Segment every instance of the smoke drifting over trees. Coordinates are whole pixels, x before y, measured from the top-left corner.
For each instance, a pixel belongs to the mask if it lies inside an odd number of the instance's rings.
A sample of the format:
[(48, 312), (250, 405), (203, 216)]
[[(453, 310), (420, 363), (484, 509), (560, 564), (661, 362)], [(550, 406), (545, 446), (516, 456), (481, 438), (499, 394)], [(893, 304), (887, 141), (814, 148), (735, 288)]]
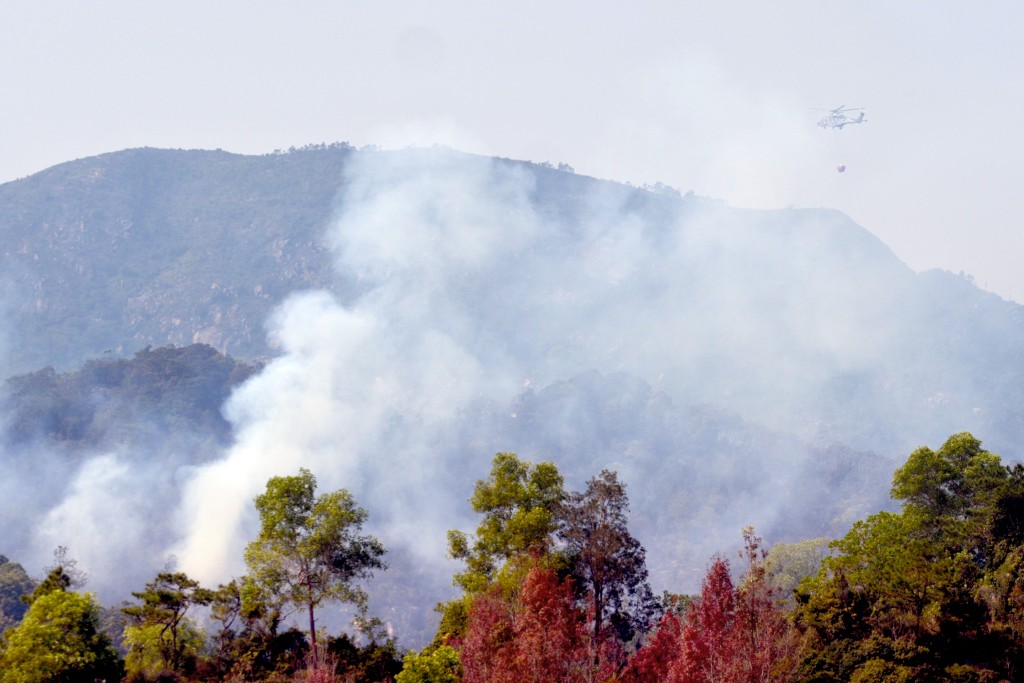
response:
[[(349, 488), (370, 513), (369, 528), (409, 566), (424, 568), (414, 580), (436, 601), (450, 597), (453, 564), (444, 557), (445, 529), (471, 526), (464, 502), (496, 451), (555, 461), (573, 488), (603, 468), (615, 470), (630, 490), (636, 537), (645, 545), (653, 588), (697, 586), (707, 556), (734, 543), (737, 529), (753, 524), (771, 540), (842, 534), (851, 522), (884, 505), (894, 458), (962, 429), (986, 435), (986, 444), (1010, 459), (1020, 456), (1023, 320), (1019, 307), (982, 293), (955, 275), (911, 273), (884, 245), (840, 213), (824, 210), (747, 211), (704, 199), (593, 181), (554, 169), (439, 150), (411, 150), (397, 153), (347, 152), (335, 213), (321, 242), (333, 258), (334, 280), (314, 289), (291, 292), (264, 324), (275, 356), (235, 390), (223, 408), (232, 437), (204, 455), (148, 447), (173, 430), (156, 430), (148, 442), (98, 448), (69, 460), (39, 441), (8, 445), (3, 453), (4, 491), (20, 531), (8, 557), (41, 556), (58, 544), (68, 544), (101, 587), (108, 568), (135, 563), (143, 576), (173, 555), (179, 567), (208, 585), (242, 573), (243, 546), (257, 528), (251, 501), (269, 478), (307, 467), (329, 488)], [(384, 585), (373, 598), (393, 605), (401, 590)], [(24, 481), (52, 480), (30, 497), (18, 492)]]

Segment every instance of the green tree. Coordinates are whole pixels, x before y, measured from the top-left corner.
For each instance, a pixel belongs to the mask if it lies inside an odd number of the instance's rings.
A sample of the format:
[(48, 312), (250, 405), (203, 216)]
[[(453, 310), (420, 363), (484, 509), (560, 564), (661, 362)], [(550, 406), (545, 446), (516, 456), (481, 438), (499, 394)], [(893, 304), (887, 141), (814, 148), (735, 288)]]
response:
[(922, 446), (894, 474), (892, 495), (903, 503), (901, 513), (881, 512), (854, 524), (847, 536), (831, 544), (832, 556), (824, 559), (822, 571), (798, 589), (796, 622), (809, 638), (804, 665), (809, 680), (894, 680), (907, 675), (918, 681), (1014, 679), (1021, 649), (1014, 632), (1018, 595), (1020, 532), (1019, 513), (1024, 475), (1002, 465), (999, 456), (983, 450), (980, 441), (967, 433), (952, 435), (937, 452)]
[(109, 638), (100, 630), (100, 607), (91, 594), (70, 592), (65, 590), (53, 590), (35, 599), (19, 625), (6, 634), (6, 642), (0, 657), (0, 683), (78, 683), (82, 681), (106, 681), (112, 683), (120, 679), (120, 664), (118, 654), (110, 644)]
[[(214, 594), (182, 572), (161, 572), (146, 586), (144, 591), (132, 593), (141, 603), (123, 608), (122, 612), (134, 622), (125, 629), (125, 639), (130, 648), (129, 669), (133, 662), (145, 662), (144, 669), (151, 669), (152, 652), (158, 653), (163, 668), (177, 672), (195, 649), (193, 645), (198, 631), (187, 618), (187, 613), (192, 606), (210, 604)], [(138, 654), (144, 650), (145, 656), (131, 657), (132, 653)]]
[(125, 662), (126, 673), (130, 676), (155, 677), (163, 673), (170, 672), (190, 674), (194, 670), (206, 643), (205, 634), (188, 618), (177, 625), (174, 646), (174, 662), (167, 661), (171, 648), (164, 625), (157, 623), (130, 624), (125, 627), (123, 637), (123, 644), (127, 651)]
[(997, 509), (997, 503), (1010, 477), (1010, 470), (1001, 464), (1000, 456), (981, 449), (981, 442), (969, 433), (960, 433), (950, 437), (937, 452), (925, 447), (917, 448), (894, 474), (891, 497), (903, 501), (903, 511), (919, 527), (918, 534), (926, 534), (947, 544), (955, 544), (976, 553), (983, 553), (987, 544), (986, 532)]
[(318, 662), (315, 609), (325, 601), (349, 602), (360, 606), (365, 603), (366, 593), (354, 582), (371, 576), (374, 570), (383, 568), (384, 547), (375, 537), (359, 533), (367, 517), (366, 511), (358, 506), (350, 493), (343, 489), (316, 496), (316, 479), (307, 469), (301, 469), (298, 476), (273, 477), (267, 482), (266, 491), (254, 498), (261, 524), (258, 537), (246, 547), (245, 558), (249, 570), (243, 595), (251, 599), (258, 595), (266, 602), (279, 601), (283, 604), (307, 610), (313, 663)]
[(449, 645), (443, 645), (436, 648), (419, 651), (411, 650), (404, 658), (402, 671), (398, 673), (395, 679), (395, 683), (459, 683), (462, 678), (462, 670), (459, 653)]
[(449, 553), (455, 559), (462, 559), (466, 564), (466, 571), (455, 576), (455, 584), (470, 594), (482, 591), (504, 563), (516, 557), (533, 552), (546, 552), (551, 549), (558, 524), (559, 506), (566, 497), (562, 477), (552, 463), (542, 462), (535, 465), (519, 459), (515, 454), (504, 452), (494, 456), (489, 479), (477, 481), (470, 502), (475, 512), (484, 515), (472, 540), (464, 532), (453, 530), (448, 532)]
[(789, 601), (793, 593), (805, 578), (816, 575), (820, 571), (823, 559), (829, 555), (829, 539), (822, 537), (800, 540), (794, 543), (778, 542), (772, 546), (765, 559), (764, 565), (780, 598)]
[(881, 512), (855, 524), (846, 536), (832, 544), (833, 556), (826, 558), (820, 575), (803, 583), (798, 594), (797, 624), (813, 636), (808, 644), (806, 663), (824, 680), (847, 680), (863, 667), (867, 671), (912, 670), (917, 680), (936, 680), (934, 669), (944, 661), (950, 663), (965, 649), (943, 635), (963, 628), (960, 638), (963, 642), (977, 641), (977, 628), (984, 620), (969, 592), (978, 571), (964, 551), (951, 553), (917, 534), (919, 528), (910, 517), (901, 513)]
[(257, 586), (243, 580), (233, 580), (212, 591), (209, 616), (214, 627), (211, 632), (204, 669), (208, 678), (251, 681), (284, 676), (295, 671), (308, 652), (308, 641), (302, 633), (293, 628), (278, 633), (283, 618), (282, 607), (278, 600), (266, 602)]
[(473, 508), (482, 518), (473, 537), (459, 530), (448, 531), (448, 555), (465, 563), (465, 571), (456, 574), (452, 582), (464, 591), (464, 595), (435, 608), (441, 615), (433, 646), (441, 645), (466, 631), (472, 599), (489, 590), (495, 580), (502, 584), (506, 593), (516, 593), (527, 573), (537, 564), (536, 559), (551, 560), (550, 552), (554, 546), (560, 507), (566, 496), (561, 475), (553, 464), (546, 462), (535, 464), (520, 459), (514, 453), (502, 452), (495, 455), (488, 480), (477, 480), (470, 501)]

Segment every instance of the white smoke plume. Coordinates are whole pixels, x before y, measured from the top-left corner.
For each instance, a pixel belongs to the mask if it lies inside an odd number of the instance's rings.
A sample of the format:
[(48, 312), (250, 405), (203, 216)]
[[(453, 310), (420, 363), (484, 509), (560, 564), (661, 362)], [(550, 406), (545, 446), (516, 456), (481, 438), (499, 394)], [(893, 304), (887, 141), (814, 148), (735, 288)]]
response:
[[(290, 474), (305, 466), (317, 475), (323, 490), (346, 486), (367, 506), (387, 541), (413, 548), (423, 559), (440, 560), (437, 548), (460, 503), (458, 495), (438, 495), (438, 481), (448, 477), (444, 453), (436, 450), (470, 403), (484, 398), (505, 401), (515, 393), (520, 381), (500, 348), (482, 349), (473, 346), (474, 320), (448, 298), (455, 277), (496, 267), (509, 244), (527, 244), (536, 225), (528, 213), (523, 180), (510, 176), (498, 184), (478, 167), (459, 173), (430, 173), (420, 167), (407, 178), (389, 176), (390, 169), (371, 168), (351, 180), (346, 210), (332, 234), (342, 269), (358, 278), (366, 294), (346, 308), (324, 291), (293, 296), (268, 325), (283, 354), (233, 395), (226, 412), (236, 426), (237, 442), (222, 461), (199, 468), (181, 506), (189, 532), (177, 552), (185, 569), (206, 581), (221, 580), (241, 570), (242, 548), (253, 532), (252, 501), (270, 476)], [(519, 214), (501, 218), (505, 211), (518, 208)]]
[[(466, 499), (497, 451), (513, 451), (530, 461), (553, 460), (575, 490), (604, 467), (617, 470), (630, 489), (636, 533), (648, 549), (655, 590), (693, 590), (709, 555), (736, 543), (743, 526), (819, 535), (879, 509), (891, 463), (868, 452), (899, 459), (913, 447), (983, 424), (989, 413), (975, 404), (982, 381), (951, 370), (930, 376), (947, 338), (928, 335), (919, 280), (885, 246), (841, 214), (822, 210), (749, 211), (664, 189), (653, 193), (522, 163), (433, 149), (353, 154), (325, 242), (336, 257), (336, 289), (293, 294), (266, 324), (279, 355), (236, 391), (224, 408), (235, 438), (221, 458), (201, 464), (174, 441), (143, 443), (72, 458), (46, 451), (2, 454), (4, 519), (33, 519), (8, 531), (6, 554), (40, 568), (56, 545), (65, 545), (91, 577), (89, 586), (109, 602), (139, 588), (169, 561), (209, 586), (244, 573), (243, 549), (257, 532), (253, 500), (271, 477), (311, 469), (324, 492), (345, 486), (370, 513), (369, 529), (392, 551), (393, 569), (374, 581), (389, 619), (415, 612), (421, 641), (432, 604), (449, 596), (454, 563), (445, 558), (445, 530), (475, 524)], [(827, 449), (836, 440), (858, 449)], [(845, 492), (833, 490), (837, 471)]]
[[(576, 215), (541, 215), (534, 200), (544, 190), (522, 164), (433, 150), (362, 154), (350, 164), (337, 220), (327, 235), (341, 276), (356, 288), (344, 301), (322, 291), (289, 298), (267, 326), (282, 354), (236, 392), (226, 408), (237, 438), (222, 460), (194, 469), (178, 515), (186, 534), (172, 550), (185, 570), (208, 584), (243, 573), (242, 550), (256, 532), (252, 500), (271, 476), (293, 474), (303, 466), (317, 474), (322, 491), (346, 486), (370, 512), (372, 527), (389, 546), (411, 552), (418, 563), (451, 574), (444, 560), (444, 529), (471, 524), (466, 501), (474, 480), (485, 476), (494, 451), (530, 448), (530, 440), (512, 428), (482, 434), (470, 417), (480, 404), (508, 414), (519, 397), (591, 369), (630, 373), (680, 403), (715, 402), (780, 425), (816, 400), (822, 376), (872, 367), (891, 343), (863, 328), (864, 320), (885, 321), (896, 312), (864, 278), (852, 286), (843, 277), (883, 252), (882, 264), (900, 276), (902, 264), (841, 214), (749, 213), (690, 198), (675, 221), (655, 226), (634, 207), (639, 192), (621, 185), (569, 198)], [(674, 590), (748, 523), (770, 524), (791, 487), (801, 457), (780, 446), (760, 450), (761, 463), (702, 464), (719, 479), (775, 469), (772, 480), (752, 481), (734, 500), (713, 499), (686, 512), (695, 526), (687, 539), (664, 539), (651, 555), (663, 565), (660, 575)], [(575, 466), (569, 485), (578, 486), (604, 466), (618, 466), (631, 487), (651, 476), (625, 454), (595, 453), (590, 470)], [(799, 303), (805, 288), (815, 288), (818, 307), (845, 307), (848, 314), (837, 317)], [(844, 241), (843, 262), (819, 261), (836, 239)], [(559, 453), (526, 451), (526, 459), (559, 459)], [(648, 500), (641, 516), (655, 515)], [(672, 557), (682, 547), (691, 557)]]

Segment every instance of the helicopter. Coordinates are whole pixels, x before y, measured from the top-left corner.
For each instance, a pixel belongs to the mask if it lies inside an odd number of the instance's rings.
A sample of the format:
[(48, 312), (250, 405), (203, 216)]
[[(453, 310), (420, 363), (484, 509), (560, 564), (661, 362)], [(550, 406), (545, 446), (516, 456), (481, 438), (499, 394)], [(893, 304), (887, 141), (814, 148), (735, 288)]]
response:
[[(847, 108), (844, 104), (834, 109), (828, 110), (828, 114), (816, 123), (824, 129), (831, 128), (841, 130), (846, 124), (856, 124), (865, 122), (865, 115), (862, 108)], [(846, 113), (854, 111), (860, 111), (858, 118), (853, 118)]]

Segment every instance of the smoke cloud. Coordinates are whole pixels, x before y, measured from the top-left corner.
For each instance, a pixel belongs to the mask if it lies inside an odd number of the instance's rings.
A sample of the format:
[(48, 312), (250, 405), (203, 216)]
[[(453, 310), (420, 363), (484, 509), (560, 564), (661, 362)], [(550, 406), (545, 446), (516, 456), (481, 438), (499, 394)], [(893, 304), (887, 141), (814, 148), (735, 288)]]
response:
[[(661, 578), (675, 588), (692, 580), (710, 553), (732, 543), (747, 523), (771, 524), (809, 455), (732, 416), (730, 429), (762, 435), (732, 447), (739, 455), (729, 463), (699, 461), (700, 453), (657, 453), (647, 437), (620, 444), (612, 434), (588, 453), (580, 443), (590, 438), (567, 414), (544, 414), (526, 428), (515, 407), (558, 383), (596, 368), (636, 378), (672, 415), (704, 426), (707, 418), (678, 416), (679, 406), (705, 402), (724, 405), (771, 426), (792, 425), (815, 401), (825, 375), (871, 369), (889, 349), (889, 342), (867, 333), (863, 321), (897, 315), (863, 276), (848, 284), (843, 277), (863, 266), (886, 268), (885, 287), (906, 270), (883, 246), (837, 213), (743, 212), (697, 198), (654, 197), (625, 186), (602, 186), (566, 175), (586, 191), (571, 198), (572, 214), (545, 213), (544, 188), (524, 165), (433, 150), (360, 155), (350, 165), (337, 219), (326, 236), (344, 281), (357, 283), (344, 297), (312, 291), (288, 299), (267, 326), (282, 354), (234, 394), (226, 409), (238, 439), (221, 461), (195, 468), (183, 499), (179, 520), (186, 533), (174, 550), (184, 569), (207, 583), (242, 573), (242, 549), (256, 531), (252, 499), (271, 477), (310, 468), (323, 490), (346, 486), (371, 513), (371, 525), (388, 545), (412, 553), (413, 561), (451, 576), (444, 549), (445, 528), (472, 526), (466, 502), (474, 480), (486, 476), (493, 452), (510, 449), (531, 460), (554, 459), (576, 487), (603, 467), (618, 467), (636, 495), (634, 501)], [(660, 505), (647, 480), (674, 464), (694, 470), (693, 494), (707, 500), (680, 510), (673, 531), (685, 528), (685, 538), (657, 538)], [(538, 436), (562, 424), (564, 439)], [(605, 390), (599, 386), (580, 401), (591, 402)], [(817, 287), (813, 305), (800, 293)], [(849, 315), (826, 315), (833, 307), (845, 307)], [(722, 496), (731, 478), (736, 497)], [(672, 206), (678, 214), (651, 220)], [(548, 182), (565, 182), (554, 170)]]
[[(312, 470), (322, 492), (347, 487), (369, 514), (368, 528), (391, 550), (391, 569), (371, 584), (377, 610), (396, 622), (404, 643), (429, 638), (429, 608), (450, 596), (454, 564), (445, 557), (445, 530), (476, 525), (466, 500), (498, 451), (514, 451), (530, 461), (553, 460), (575, 489), (603, 468), (618, 470), (632, 497), (635, 532), (648, 549), (656, 590), (695, 590), (708, 556), (738, 543), (740, 528), (754, 523), (771, 541), (842, 532), (850, 522), (884, 505), (893, 464), (913, 448), (967, 428), (985, 435), (1001, 413), (986, 403), (984, 381), (948, 365), (948, 336), (926, 334), (932, 309), (919, 279), (879, 241), (838, 212), (819, 210), (750, 211), (670, 190), (650, 192), (522, 163), (435, 150), (352, 154), (325, 242), (335, 256), (338, 283), (332, 291), (306, 291), (287, 298), (266, 325), (279, 354), (234, 393), (223, 410), (233, 426), (233, 443), (208, 463), (157, 442), (92, 454), (69, 465), (52, 452), (31, 460), (4, 456), (3, 500), (35, 525), (13, 533), (11, 543), (42, 563), (56, 544), (68, 545), (106, 599), (139, 587), (173, 557), (178, 567), (209, 586), (244, 573), (243, 550), (258, 528), (252, 501), (270, 477)], [(61, 472), (23, 505), (16, 482), (48, 481), (45, 472)], [(985, 444), (1007, 455), (1008, 442)]]
[(330, 237), (345, 275), (358, 281), (363, 293), (353, 304), (344, 307), (328, 292), (308, 292), (289, 299), (270, 322), (268, 331), (283, 353), (237, 392), (227, 406), (227, 415), (236, 427), (237, 441), (222, 461), (198, 469), (184, 499), (183, 518), (189, 533), (177, 551), (185, 569), (210, 582), (241, 571), (241, 550), (255, 528), (251, 502), (270, 476), (295, 473), (300, 466), (315, 472), (324, 490), (343, 486), (353, 490), (389, 543), (413, 549), (421, 561), (444, 561), (438, 550), (445, 528), (466, 514), (457, 510), (465, 498), (442, 491), (451, 474), (445, 450), (469, 407), (480, 400), (506, 402), (521, 385), (522, 375), (501, 346), (478, 346), (474, 317), (449, 295), (459, 278), (497, 268), (507, 248), (527, 245), (538, 223), (529, 214), (525, 180), (515, 175), (491, 177), (482, 161), (474, 167), (453, 169), (371, 167), (352, 170), (346, 207)]

